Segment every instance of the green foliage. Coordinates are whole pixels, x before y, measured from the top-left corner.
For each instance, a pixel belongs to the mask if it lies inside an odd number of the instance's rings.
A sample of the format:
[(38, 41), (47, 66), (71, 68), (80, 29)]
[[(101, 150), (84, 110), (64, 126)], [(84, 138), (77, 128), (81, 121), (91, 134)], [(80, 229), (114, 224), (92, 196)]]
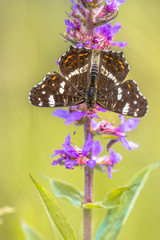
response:
[(129, 184), (130, 185), (136, 184), (136, 186), (131, 189), (130, 190), (124, 197), (120, 206), (116, 208), (108, 210), (108, 211), (98, 231), (97, 235), (95, 239), (98, 240), (115, 240), (118, 238), (120, 231), (125, 223), (132, 209), (137, 198), (141, 191), (141, 190), (145, 183), (149, 175), (152, 171), (153, 170), (159, 166), (159, 162), (158, 164), (153, 164), (148, 166), (138, 173)]
[(45, 238), (42, 238), (38, 232), (32, 227), (24, 222), (22, 222), (21, 225), (24, 235), (26, 240), (42, 240)]
[(131, 188), (133, 187), (131, 186), (127, 186), (129, 187), (119, 187), (111, 190), (107, 195), (104, 201), (95, 202), (91, 203), (87, 203), (83, 205), (84, 207), (89, 209), (102, 208), (114, 208), (120, 205), (121, 201), (121, 200), (123, 196), (126, 192), (127, 191)]
[(65, 240), (74, 240), (76, 239), (75, 234), (73, 228), (68, 219), (62, 210), (58, 205), (53, 197), (48, 191), (48, 190), (34, 180), (31, 175), (31, 178), (34, 184), (37, 189), (41, 199), (45, 207), (45, 209), (51, 221), (55, 224), (61, 235)]
[(84, 194), (79, 190), (75, 187), (68, 183), (64, 181), (52, 179), (50, 179), (50, 183), (54, 193), (57, 197), (60, 197), (65, 198), (72, 202), (75, 206), (81, 206), (83, 201)]

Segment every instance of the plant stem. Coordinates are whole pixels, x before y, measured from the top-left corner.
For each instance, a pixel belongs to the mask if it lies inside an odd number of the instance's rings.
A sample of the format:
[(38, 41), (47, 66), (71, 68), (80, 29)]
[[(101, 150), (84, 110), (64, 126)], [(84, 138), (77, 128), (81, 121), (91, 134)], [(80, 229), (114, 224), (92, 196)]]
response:
[[(92, 202), (93, 200), (93, 169), (87, 166), (85, 166), (84, 173), (84, 203)], [(83, 211), (83, 215), (84, 233), (84, 240), (91, 240), (92, 234), (92, 210), (84, 208)], [(85, 141), (87, 141), (88, 137), (88, 133), (90, 132), (91, 126), (91, 119), (86, 115), (84, 119), (84, 133)], [(92, 153), (90, 153), (90, 155), (88, 157), (90, 160), (92, 156)]]

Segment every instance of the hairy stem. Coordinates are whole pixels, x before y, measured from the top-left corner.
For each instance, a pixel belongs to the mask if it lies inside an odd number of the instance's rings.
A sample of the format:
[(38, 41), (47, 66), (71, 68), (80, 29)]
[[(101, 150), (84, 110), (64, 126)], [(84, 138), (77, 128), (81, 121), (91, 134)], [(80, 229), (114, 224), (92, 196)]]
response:
[(93, 9), (91, 8), (88, 12), (87, 10), (86, 17), (86, 33), (91, 36), (93, 35), (94, 30), (93, 15)]
[[(93, 169), (87, 166), (85, 166), (84, 173), (84, 203), (91, 202), (93, 201)], [(91, 240), (92, 234), (92, 210), (83, 208), (83, 212), (84, 236), (84, 240)], [(88, 137), (88, 133), (90, 132), (91, 126), (91, 120), (86, 114), (84, 121), (84, 133), (85, 141), (87, 141)], [(88, 157), (90, 160), (92, 156), (91, 152), (90, 155)]]

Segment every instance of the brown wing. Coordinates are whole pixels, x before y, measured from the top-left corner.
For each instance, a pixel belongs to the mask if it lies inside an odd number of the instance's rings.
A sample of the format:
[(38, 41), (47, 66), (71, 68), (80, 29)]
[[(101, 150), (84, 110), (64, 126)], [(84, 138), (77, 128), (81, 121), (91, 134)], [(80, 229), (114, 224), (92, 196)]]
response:
[(92, 50), (84, 48), (74, 48), (72, 45), (67, 52), (59, 59), (59, 68), (63, 76), (75, 86), (79, 91), (84, 93), (84, 91), (86, 88), (88, 84), (89, 75), (91, 66)]
[(99, 70), (99, 71), (97, 83), (97, 87), (99, 92), (103, 93), (103, 89), (106, 93), (106, 91), (109, 91), (115, 87), (121, 84), (121, 83), (126, 77), (129, 71), (129, 66), (124, 57), (123, 52), (107, 51), (103, 51), (100, 53)]
[(133, 117), (141, 117), (145, 115), (146, 115), (148, 108), (148, 104), (146, 99), (141, 93), (135, 81), (133, 80), (128, 80), (116, 87), (112, 90), (110, 91), (106, 91), (103, 96), (98, 95), (97, 98), (97, 104), (102, 107), (110, 111)]
[(79, 104), (84, 102), (84, 97), (80, 93), (72, 84), (59, 74), (55, 72), (53, 74), (49, 73), (46, 76), (43, 81), (38, 84), (31, 89), (29, 96), (29, 100), (33, 105), (41, 107), (60, 107), (71, 106)]

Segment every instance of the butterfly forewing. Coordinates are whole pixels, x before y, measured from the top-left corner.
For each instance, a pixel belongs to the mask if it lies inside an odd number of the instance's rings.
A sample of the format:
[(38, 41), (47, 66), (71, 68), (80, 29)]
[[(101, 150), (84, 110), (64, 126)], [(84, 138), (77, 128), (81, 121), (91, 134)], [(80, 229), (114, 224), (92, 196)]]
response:
[(106, 91), (106, 92), (107, 93), (102, 96), (97, 95), (97, 104), (106, 109), (113, 112), (119, 113), (124, 115), (136, 117), (140, 117), (144, 116), (147, 112), (148, 106), (147, 100), (145, 98), (141, 93), (135, 81), (133, 80), (128, 80), (123, 83), (117, 87), (110, 91)]
[(82, 93), (83, 94), (85, 94), (85, 89), (87, 88), (90, 71), (91, 64), (92, 52), (90, 49), (82, 48), (75, 48), (71, 46), (64, 56), (63, 54), (62, 56), (59, 60), (59, 68), (63, 76), (76, 87), (76, 89)]
[(43, 107), (60, 107), (77, 105), (78, 104), (84, 102), (84, 98), (74, 86), (58, 73), (54, 72), (53, 74), (49, 73), (46, 76), (42, 82), (32, 88), (29, 99), (32, 104), (36, 106)]
[(121, 83), (126, 77), (129, 71), (129, 66), (125, 59), (123, 55), (123, 52), (107, 51), (103, 51), (100, 53), (99, 72), (97, 83), (97, 87), (100, 94), (101, 93), (108, 91), (112, 89), (116, 86), (120, 85)]

